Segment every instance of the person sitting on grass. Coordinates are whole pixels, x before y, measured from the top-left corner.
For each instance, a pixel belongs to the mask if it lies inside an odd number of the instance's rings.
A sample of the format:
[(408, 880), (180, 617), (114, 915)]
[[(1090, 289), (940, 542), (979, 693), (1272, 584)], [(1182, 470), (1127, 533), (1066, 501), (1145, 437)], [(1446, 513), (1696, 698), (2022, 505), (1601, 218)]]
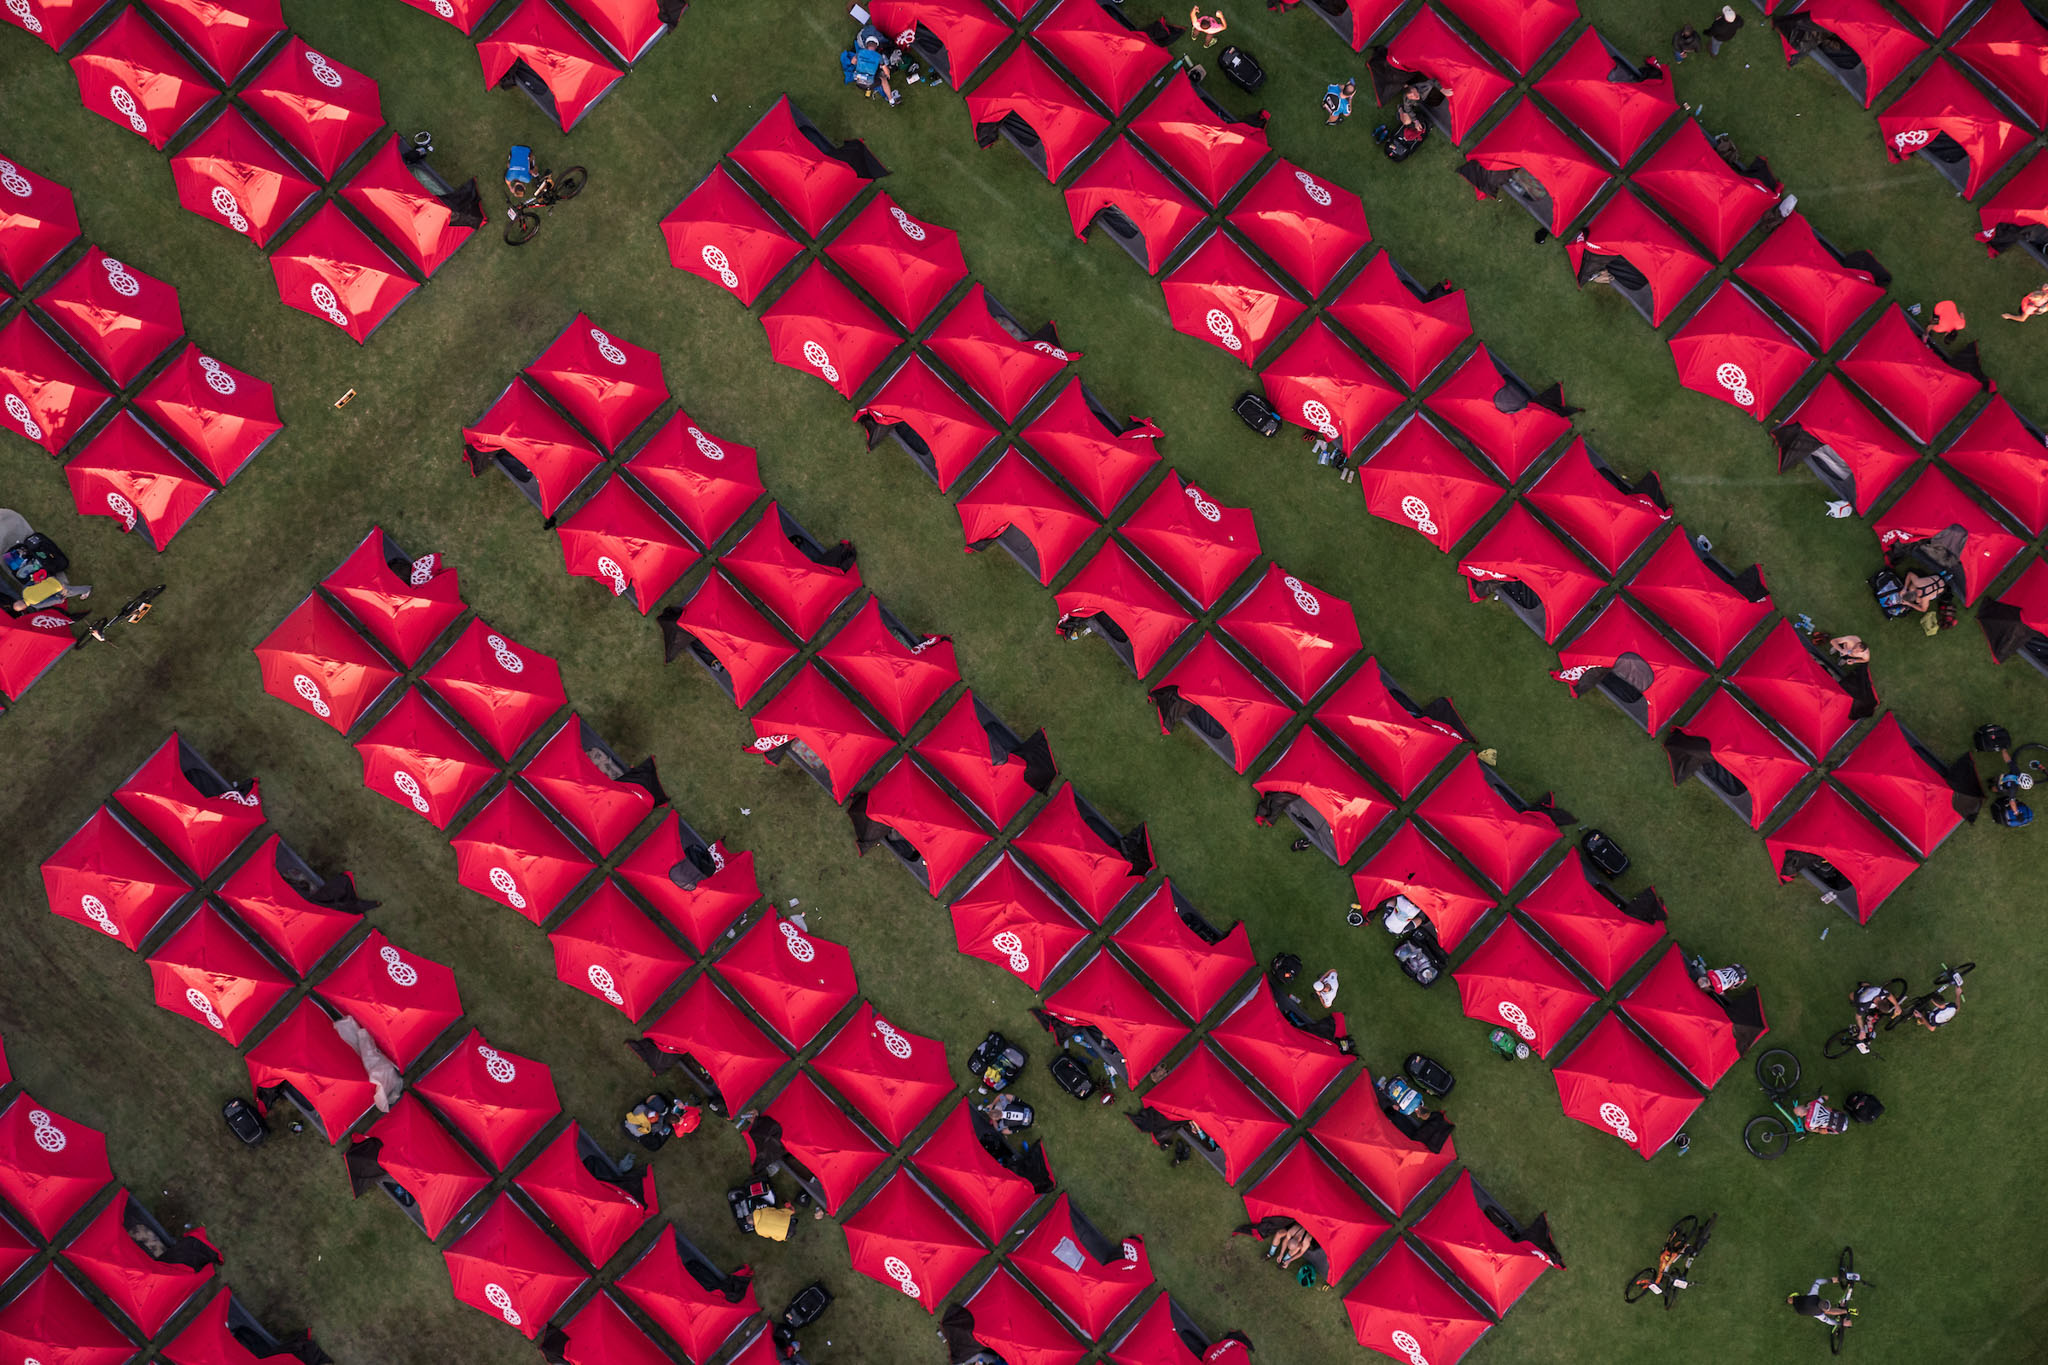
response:
[(1792, 1112), (1801, 1122), (1804, 1129), (1809, 1135), (1837, 1135), (1846, 1131), (1850, 1121), (1846, 1111), (1831, 1108), (1826, 1094), (1818, 1094), (1810, 1101), (1794, 1104)]
[(875, 89), (880, 88), (889, 106), (900, 104), (902, 94), (892, 89), (888, 68), (901, 58), (894, 51), (884, 56), (884, 38), (873, 25), (866, 25), (861, 31), (852, 54), (851, 81), (870, 97)]
[(1739, 990), (1749, 982), (1748, 972), (1742, 965), (1736, 964), (1715, 968), (1707, 968), (1703, 959), (1693, 959), (1694, 983), (1699, 989), (1718, 998)]
[(1327, 114), (1325, 126), (1333, 126), (1347, 119), (1351, 115), (1353, 98), (1356, 90), (1355, 80), (1347, 78), (1341, 84), (1331, 84), (1326, 89), (1322, 102)]
[(2020, 302), (2018, 314), (2006, 313), (2001, 315), (2004, 319), (2019, 322), (2023, 322), (2043, 313), (2048, 313), (2048, 284), (2045, 284), (2023, 296)]

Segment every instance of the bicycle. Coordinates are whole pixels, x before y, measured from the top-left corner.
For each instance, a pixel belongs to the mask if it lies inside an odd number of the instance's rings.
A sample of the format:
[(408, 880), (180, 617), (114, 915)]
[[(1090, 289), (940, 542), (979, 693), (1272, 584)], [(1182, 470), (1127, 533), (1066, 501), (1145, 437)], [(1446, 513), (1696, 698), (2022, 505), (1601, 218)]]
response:
[[(1830, 1060), (1838, 1059), (1852, 1051), (1868, 1054), (1874, 1039), (1860, 1036), (1859, 1026), (1853, 1025), (1828, 1036), (1823, 1045), (1823, 1056)], [(1906, 994), (1910, 988), (1906, 979), (1894, 977), (1881, 984), (1886, 997), (1895, 1002), (1893, 1010), (1886, 1015), (1885, 1028), (1889, 1029), (1904, 1014)]]
[(1899, 1021), (1917, 1016), (1924, 1009), (1943, 1002), (1943, 991), (1953, 988), (1956, 994), (1955, 1002), (1959, 1007), (1964, 1001), (1963, 978), (1973, 971), (1976, 964), (1970, 961), (1952, 969), (1944, 961), (1929, 992), (1904, 1003), (1898, 1017), (1887, 1022), (1887, 1029), (1895, 1026)]
[(1800, 1064), (1792, 1053), (1784, 1049), (1770, 1049), (1758, 1057), (1756, 1075), (1767, 1102), (1775, 1112), (1752, 1118), (1743, 1130), (1743, 1143), (1752, 1156), (1762, 1160), (1774, 1160), (1783, 1156), (1791, 1143), (1805, 1140), (1811, 1133), (1804, 1120), (1794, 1112), (1797, 1102), (1787, 1103), (1793, 1096), (1801, 1075)]
[(160, 584), (142, 591), (111, 615), (85, 624), (85, 633), (77, 638), (72, 647), (75, 651), (93, 642), (110, 643), (106, 631), (117, 623), (131, 625), (140, 624), (153, 610), (154, 600), (168, 585)]
[(1718, 1215), (1709, 1215), (1703, 1224), (1697, 1215), (1687, 1215), (1673, 1225), (1659, 1254), (1656, 1265), (1639, 1270), (1624, 1287), (1625, 1302), (1633, 1303), (1650, 1294), (1661, 1295), (1667, 1310), (1673, 1306), (1677, 1291), (1692, 1287), (1692, 1282), (1684, 1276), (1708, 1243)]
[(1846, 1310), (1846, 1315), (1835, 1322), (1830, 1331), (1830, 1352), (1834, 1355), (1840, 1355), (1848, 1326), (1859, 1311), (1850, 1305), (1857, 1289), (1869, 1283), (1854, 1271), (1853, 1248), (1845, 1245), (1838, 1260), (1838, 1275), (1844, 1287), (1844, 1293), (1837, 1306)]
[[(537, 235), (542, 225), (542, 211), (550, 213), (556, 204), (575, 198), (581, 192), (588, 180), (588, 172), (582, 165), (574, 165), (557, 175), (551, 171), (541, 171), (539, 178), (528, 185), (525, 198), (513, 198), (504, 235), (505, 243), (515, 246), (523, 245)], [(508, 198), (513, 194), (508, 187)]]

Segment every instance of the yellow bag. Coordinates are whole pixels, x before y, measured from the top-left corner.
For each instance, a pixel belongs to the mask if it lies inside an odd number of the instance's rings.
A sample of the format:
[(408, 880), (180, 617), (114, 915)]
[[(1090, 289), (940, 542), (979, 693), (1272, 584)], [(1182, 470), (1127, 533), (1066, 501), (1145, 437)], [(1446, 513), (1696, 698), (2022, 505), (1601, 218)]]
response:
[(53, 575), (30, 585), (23, 590), (22, 597), (29, 606), (37, 606), (61, 595), (65, 585)]
[(771, 1207), (756, 1210), (753, 1216), (755, 1234), (779, 1243), (788, 1240), (794, 1219), (792, 1211), (784, 1207)]

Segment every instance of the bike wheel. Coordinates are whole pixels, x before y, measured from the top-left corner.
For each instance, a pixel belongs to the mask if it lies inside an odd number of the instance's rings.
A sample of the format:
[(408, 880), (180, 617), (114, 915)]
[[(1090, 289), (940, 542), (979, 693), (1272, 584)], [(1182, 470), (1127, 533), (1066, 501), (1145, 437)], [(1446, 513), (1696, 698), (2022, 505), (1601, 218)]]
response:
[(1841, 1353), (1846, 1330), (1844, 1323), (1838, 1322), (1832, 1327), (1830, 1334), (1830, 1355), (1837, 1355)]
[(1849, 1278), (1854, 1272), (1853, 1247), (1845, 1246), (1842, 1250), (1838, 1264), (1838, 1273), (1843, 1279), (1845, 1283), (1849, 1283)]
[(1790, 1128), (1776, 1115), (1763, 1115), (1752, 1119), (1744, 1128), (1743, 1142), (1750, 1154), (1761, 1160), (1774, 1160), (1783, 1156), (1789, 1145)]
[(1651, 1292), (1657, 1280), (1657, 1273), (1653, 1267), (1645, 1267), (1637, 1272), (1628, 1282), (1624, 1290), (1625, 1301), (1629, 1303), (1637, 1302)]
[(1800, 1080), (1801, 1068), (1796, 1056), (1786, 1049), (1775, 1048), (1767, 1050), (1758, 1057), (1755, 1071), (1758, 1082), (1767, 1093), (1776, 1098), (1792, 1091)]
[(1910, 988), (1905, 978), (1893, 978), (1883, 983), (1883, 988), (1892, 998), (1903, 1000)]
[(541, 219), (539, 215), (531, 211), (521, 211), (509, 221), (504, 233), (504, 240), (509, 245), (518, 246), (527, 243), (540, 231)]
[(569, 168), (557, 177), (555, 193), (557, 199), (565, 201), (576, 197), (586, 185), (589, 173), (585, 167), (578, 165)]
[(1686, 1215), (1673, 1225), (1667, 1243), (1668, 1247), (1681, 1250), (1688, 1245), (1699, 1230), (1700, 1224), (1696, 1215)]
[(1840, 1030), (1828, 1037), (1823, 1046), (1823, 1057), (1830, 1060), (1838, 1059), (1857, 1049), (1857, 1030), (1853, 1027)]

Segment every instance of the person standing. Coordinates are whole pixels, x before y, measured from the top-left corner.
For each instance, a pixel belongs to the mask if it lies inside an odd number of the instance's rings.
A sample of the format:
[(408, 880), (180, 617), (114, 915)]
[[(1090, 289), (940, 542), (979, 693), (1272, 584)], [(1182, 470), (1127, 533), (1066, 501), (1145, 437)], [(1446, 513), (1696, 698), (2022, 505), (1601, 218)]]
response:
[(1743, 26), (1744, 21), (1731, 5), (1723, 5), (1719, 15), (1705, 29), (1709, 55), (1718, 55), (1723, 45), (1730, 41)]
[(1220, 7), (1212, 16), (1204, 15), (1197, 4), (1190, 10), (1190, 20), (1191, 26), (1197, 34), (1201, 35), (1204, 47), (1216, 47), (1219, 36), (1228, 29), (1227, 21)]

